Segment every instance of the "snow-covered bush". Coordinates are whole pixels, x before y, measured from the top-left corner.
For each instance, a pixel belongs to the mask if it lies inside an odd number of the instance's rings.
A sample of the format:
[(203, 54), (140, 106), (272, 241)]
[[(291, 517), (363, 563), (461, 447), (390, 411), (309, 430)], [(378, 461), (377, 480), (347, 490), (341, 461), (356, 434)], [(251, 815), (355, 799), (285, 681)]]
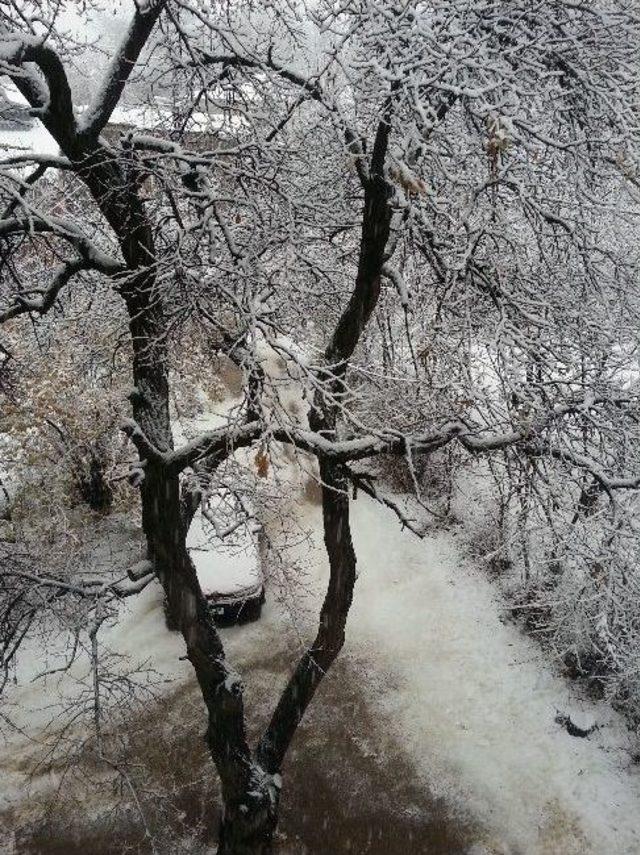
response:
[(1, 428), (10, 441), (14, 450), (13, 466), (18, 487), (15, 499), (18, 517), (41, 515), (45, 520), (55, 504), (61, 509), (81, 503), (93, 511), (106, 512), (116, 503), (130, 502), (130, 493), (121, 486), (128, 458), (124, 453), (124, 444), (118, 429), (126, 403), (127, 386), (121, 353), (115, 352), (113, 332), (98, 327), (90, 329), (73, 317), (73, 307), (68, 307), (69, 317), (53, 318), (51, 322), (40, 326), (37, 336), (26, 335), (17, 323), (10, 331), (15, 377), (12, 398), (4, 398)]
[(584, 679), (594, 694), (607, 697), (627, 713), (634, 724), (640, 724), (640, 564), (639, 526), (640, 510), (636, 493), (617, 494), (614, 500), (586, 478), (569, 479), (555, 467), (537, 461), (537, 467), (519, 468), (514, 461), (504, 460), (490, 469), (486, 465), (476, 466), (473, 475), (458, 479), (454, 509), (464, 523), (465, 538), (472, 558), (498, 577), (511, 614), (552, 650), (560, 667), (570, 676)]

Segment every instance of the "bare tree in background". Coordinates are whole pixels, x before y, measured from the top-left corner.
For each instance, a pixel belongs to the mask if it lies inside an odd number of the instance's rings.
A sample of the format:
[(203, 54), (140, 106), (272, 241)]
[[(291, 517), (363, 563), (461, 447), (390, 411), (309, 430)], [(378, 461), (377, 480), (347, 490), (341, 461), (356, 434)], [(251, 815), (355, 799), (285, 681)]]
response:
[[(224, 808), (219, 835), (219, 853), (268, 853), (277, 821), (281, 767), (304, 711), (343, 645), (357, 566), (349, 525), (350, 481), (382, 498), (360, 461), (392, 454), (414, 474), (416, 459), (456, 443), (467, 455), (510, 455), (532, 468), (559, 466), (606, 496), (638, 486), (636, 395), (623, 376), (633, 361), (637, 327), (635, 114), (637, 21), (627, 2), (581, 5), (569, 2), (321, 3), (312, 6), (220, 4), (214, 10), (179, 0), (135, 3), (127, 31), (91, 104), (75, 104), (68, 77), (75, 47), (57, 19), (59, 5), (41, 2), (3, 6), (0, 22), (0, 70), (16, 86), (61, 149), (58, 157), (23, 154), (5, 158), (2, 176), (2, 323), (44, 316), (81, 280), (102, 300), (104, 282), (121, 297), (128, 319), (133, 386), (126, 432), (140, 454), (131, 479), (139, 486), (148, 559), (118, 583), (104, 586), (98, 602), (136, 593), (157, 576), (195, 672), (208, 713), (207, 743), (222, 784)], [(184, 541), (200, 494), (182, 474), (196, 469), (206, 492), (207, 477), (239, 448), (253, 446), (263, 455), (279, 442), (316, 457), (321, 478), (324, 537), (331, 572), (315, 638), (300, 659), (256, 747), (246, 737), (242, 686), (228, 664)], [(170, 425), (169, 338), (186, 319), (207, 330), (212, 350), (237, 361), (244, 373), (244, 405), (240, 417), (175, 449)], [(281, 355), (310, 406), (308, 425), (290, 415), (260, 361), (261, 339)], [(156, 126), (114, 134), (107, 128), (134, 77), (156, 112)], [(17, 568), (8, 569), (11, 578), (83, 598), (88, 587)], [(45, 283), (28, 266), (45, 251), (56, 259), (57, 268)], [(54, 206), (39, 198), (36, 189), (51, 170), (59, 172)], [(26, 619), (14, 633), (4, 658), (15, 655)], [(618, 354), (609, 372), (598, 354)], [(75, 217), (71, 197), (82, 201)]]

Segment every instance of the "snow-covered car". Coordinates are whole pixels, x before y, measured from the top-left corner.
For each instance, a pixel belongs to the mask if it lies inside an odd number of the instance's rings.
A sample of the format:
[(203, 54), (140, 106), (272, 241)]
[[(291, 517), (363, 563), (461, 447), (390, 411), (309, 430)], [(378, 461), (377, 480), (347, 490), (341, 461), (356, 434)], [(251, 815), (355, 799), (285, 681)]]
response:
[[(218, 472), (209, 484), (204, 503), (194, 516), (187, 534), (186, 544), (195, 567), (201, 588), (210, 605), (216, 623), (227, 624), (248, 622), (260, 618), (265, 598), (264, 578), (259, 544), (260, 526), (257, 522), (253, 495), (255, 491), (255, 477), (240, 465), (229, 460), (223, 473)], [(226, 423), (226, 410), (241, 404), (241, 399), (229, 401), (222, 406), (211, 401), (201, 389), (196, 395), (202, 407), (200, 415), (185, 419), (174, 418), (172, 425), (175, 445), (179, 446), (201, 433), (214, 429)], [(171, 627), (172, 622), (167, 615), (167, 625)]]
[(195, 566), (201, 588), (210, 605), (211, 611), (216, 622), (223, 624), (241, 623), (256, 620), (260, 617), (265, 597), (264, 580), (256, 532), (249, 526), (243, 526), (231, 535), (222, 540), (202, 511), (198, 511), (194, 517), (187, 536), (187, 547)]

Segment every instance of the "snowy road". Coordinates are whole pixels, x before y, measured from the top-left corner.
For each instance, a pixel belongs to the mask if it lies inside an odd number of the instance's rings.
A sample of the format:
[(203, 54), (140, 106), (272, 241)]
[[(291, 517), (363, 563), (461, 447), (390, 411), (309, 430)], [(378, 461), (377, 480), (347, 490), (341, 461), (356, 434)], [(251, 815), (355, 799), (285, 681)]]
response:
[[(623, 749), (628, 738), (619, 719), (606, 706), (579, 700), (574, 690), (544, 665), (539, 647), (500, 620), (500, 605), (488, 581), (463, 565), (453, 537), (448, 532), (424, 541), (401, 529), (393, 516), (366, 497), (353, 504), (353, 527), (360, 572), (350, 621), (346, 651), (371, 664), (371, 703), (405, 749), (429, 789), (463, 811), (480, 826), (476, 851), (493, 853), (630, 855), (640, 852), (640, 771), (629, 766), (628, 755)], [(559, 709), (577, 719), (597, 720), (603, 729), (587, 739), (572, 738), (553, 719)], [(309, 524), (317, 531), (319, 511), (309, 511)]]
[[(308, 713), (312, 721), (294, 746), (296, 770), (329, 786), (348, 741), (374, 752), (386, 782), (377, 788), (393, 800), (394, 776), (399, 768), (415, 770), (411, 800), (429, 815), (434, 797), (443, 799), (452, 822), (471, 830), (472, 848), (455, 849), (456, 855), (630, 855), (639, 853), (640, 771), (629, 764), (624, 727), (607, 707), (579, 701), (574, 690), (543, 664), (540, 650), (513, 627), (500, 622), (500, 604), (489, 582), (462, 562), (452, 534), (446, 533), (421, 541), (401, 528), (391, 513), (362, 496), (353, 505), (353, 526), (360, 573), (344, 652)], [(260, 718), (267, 716), (285, 679), (293, 653), (313, 628), (326, 575), (318, 506), (303, 501), (296, 505), (302, 522), (311, 530), (315, 545), (299, 545), (310, 570), (307, 584), (288, 591), (296, 622), (273, 602), (273, 584), (262, 621), (228, 630), (223, 634), (231, 662), (239, 667), (248, 684), (247, 708)], [(150, 589), (129, 606), (110, 643), (135, 660), (151, 654), (154, 668), (180, 683), (193, 684), (192, 674), (182, 660), (180, 638), (164, 629), (160, 591)], [(30, 732), (43, 718), (35, 709), (52, 701), (54, 687), (26, 683), (21, 697)], [(4, 797), (20, 800), (23, 748), (3, 756)], [(596, 719), (602, 729), (586, 740), (571, 737), (553, 720), (558, 709), (577, 719)], [(331, 762), (312, 756), (319, 739), (331, 740), (321, 754)], [(361, 712), (351, 721), (355, 692)], [(318, 716), (331, 722), (318, 731)], [(28, 753), (35, 758), (37, 750), (33, 742)], [(267, 661), (276, 655), (276, 671)]]

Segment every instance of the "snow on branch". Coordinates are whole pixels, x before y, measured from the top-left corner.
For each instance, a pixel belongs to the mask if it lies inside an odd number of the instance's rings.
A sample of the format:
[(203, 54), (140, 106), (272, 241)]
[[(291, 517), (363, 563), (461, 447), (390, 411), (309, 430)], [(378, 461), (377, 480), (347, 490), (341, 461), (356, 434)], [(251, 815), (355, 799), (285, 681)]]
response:
[(74, 165), (65, 157), (46, 154), (40, 154), (32, 152), (10, 156), (0, 160), (0, 169), (13, 166), (20, 166), (26, 164), (37, 164), (44, 167), (66, 170), (70, 170), (75, 169)]
[(382, 274), (391, 281), (397, 291), (400, 301), (402, 307), (408, 307), (409, 303), (409, 294), (403, 275), (399, 269), (388, 264), (384, 264), (382, 268)]
[(13, 304), (5, 310), (0, 312), (0, 324), (22, 314), (33, 313), (44, 315), (54, 304), (63, 288), (74, 275), (87, 267), (83, 259), (76, 259), (62, 264), (58, 269), (50, 285), (45, 289), (38, 291), (38, 296), (31, 296), (15, 295)]
[(529, 445), (524, 447), (525, 452), (533, 456), (548, 456), (561, 462), (572, 468), (580, 469), (590, 474), (598, 486), (602, 490), (611, 498), (616, 490), (634, 490), (640, 488), (640, 475), (625, 478), (609, 476), (591, 461), (583, 455), (576, 454), (568, 449), (553, 447), (549, 445)]
[(0, 324), (19, 315), (34, 312), (43, 315), (53, 306), (61, 290), (75, 274), (81, 271), (94, 270), (109, 275), (114, 275), (124, 272), (125, 268), (121, 262), (104, 252), (85, 235), (71, 222), (55, 218), (39, 219), (31, 217), (12, 217), (0, 220), (0, 238), (18, 234), (51, 234), (66, 240), (77, 250), (79, 257), (65, 262), (58, 268), (50, 285), (44, 289), (33, 289), (26, 293), (18, 293), (13, 296), (13, 302), (6, 308), (0, 311)]
[(392, 499), (387, 493), (379, 491), (376, 487), (375, 482), (375, 476), (369, 473), (358, 473), (348, 468), (348, 474), (354, 486), (354, 499), (355, 497), (355, 490), (360, 489), (380, 504), (392, 511), (401, 523), (402, 527), (408, 529), (419, 538), (424, 538), (426, 533), (424, 527), (417, 526), (417, 520), (408, 517), (405, 511), (401, 508), (400, 504)]
[(31, 590), (39, 588), (53, 589), (57, 596), (72, 595), (82, 598), (98, 599), (107, 596), (115, 597), (120, 599), (140, 593), (156, 577), (153, 568), (134, 579), (123, 579), (107, 582), (97, 579), (66, 580), (45, 574), (34, 573), (10, 567), (4, 567), (0, 574), (5, 578), (14, 578), (30, 584)]
[[(71, 91), (63, 64), (57, 53), (40, 38), (10, 33), (0, 37), (0, 71), (8, 74), (21, 93), (29, 102), (34, 113), (40, 116), (43, 122), (61, 147), (65, 148), (74, 141), (76, 133), (76, 123), (74, 115)], [(46, 81), (48, 92), (44, 92), (37, 79), (25, 67), (25, 63), (35, 63)]]
[(322, 432), (295, 426), (267, 428), (261, 420), (253, 420), (241, 425), (228, 425), (204, 433), (176, 450), (162, 452), (151, 443), (136, 422), (129, 420), (121, 427), (137, 448), (143, 463), (147, 461), (163, 466), (176, 474), (206, 458), (213, 458), (219, 461), (231, 455), (235, 449), (248, 446), (267, 437), (273, 440), (293, 446), (323, 459), (344, 463), (367, 459), (382, 454), (405, 455), (408, 447), (413, 452), (429, 453), (456, 441), (471, 454), (484, 454), (518, 446), (527, 454), (546, 454), (590, 472), (608, 493), (616, 489), (637, 489), (640, 485), (640, 477), (612, 477), (594, 469), (588, 461), (566, 452), (555, 449), (542, 439), (545, 432), (567, 416), (583, 414), (600, 404), (629, 404), (630, 398), (613, 399), (592, 397), (572, 401), (544, 412), (517, 429), (501, 433), (483, 431), (468, 423), (458, 420), (449, 421), (437, 430), (413, 434), (382, 432), (377, 435), (369, 434), (338, 440)]
[(23, 234), (46, 233), (66, 240), (74, 246), (83, 259), (100, 271), (111, 274), (115, 274), (125, 269), (123, 263), (115, 259), (103, 251), (84, 234), (75, 224), (68, 220), (56, 217), (35, 217), (31, 216), (5, 219), (0, 220), (0, 237), (16, 234)]
[[(235, 53), (211, 54), (204, 51), (198, 51), (198, 61), (204, 65), (219, 65), (223, 68), (231, 67), (255, 69), (264, 69), (272, 72), (282, 79), (299, 88), (303, 97), (297, 99), (295, 106), (299, 106), (307, 99), (315, 101), (326, 109), (336, 120), (343, 134), (348, 151), (353, 158), (355, 167), (361, 182), (365, 186), (369, 176), (364, 161), (365, 153), (361, 140), (347, 121), (337, 101), (329, 97), (321, 85), (319, 76), (308, 78), (294, 70), (275, 62), (271, 48), (268, 49), (266, 58), (261, 60)], [(270, 141), (290, 118), (290, 114), (266, 138)]]
[(87, 140), (95, 140), (107, 124), (119, 101), (127, 81), (160, 15), (167, 4), (167, 0), (150, 0), (150, 2), (137, 3), (135, 12), (127, 32), (114, 57), (94, 101), (84, 116), (79, 129), (80, 137)]
[(129, 438), (136, 448), (142, 460), (157, 461), (162, 461), (164, 457), (163, 453), (147, 438), (144, 432), (135, 420), (131, 419), (127, 419), (121, 423), (121, 429), (125, 435)]

